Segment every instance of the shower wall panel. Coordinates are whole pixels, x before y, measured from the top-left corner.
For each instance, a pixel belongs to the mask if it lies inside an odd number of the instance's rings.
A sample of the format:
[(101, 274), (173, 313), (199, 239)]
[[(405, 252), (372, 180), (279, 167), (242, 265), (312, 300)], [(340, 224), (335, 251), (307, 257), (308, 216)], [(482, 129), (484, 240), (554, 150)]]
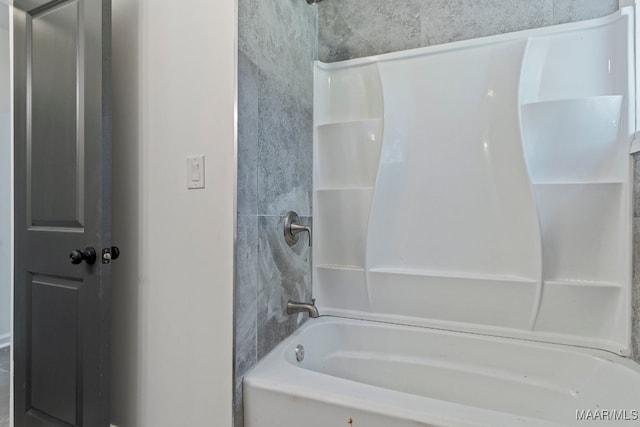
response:
[[(630, 4), (630, 0), (622, 3), (618, 0), (546, 0), (533, 2), (526, 0), (507, 1), (501, 0), (464, 0), (453, 2), (445, 0), (414, 1), (394, 0), (324, 0), (319, 10), (318, 47), (320, 61), (331, 62), (427, 46), (526, 29), (585, 20), (604, 16), (618, 10), (619, 4)], [(640, 153), (634, 156), (634, 230), (633, 323), (632, 347), (636, 360), (640, 361)], [(333, 307), (345, 303), (332, 300)], [(322, 276), (328, 276), (331, 272), (319, 271)]]
[(629, 149), (635, 131), (633, 15), (633, 8), (627, 8), (597, 20), (507, 34), (329, 64), (316, 63), (314, 198), (315, 247), (314, 256), (314, 290), (322, 313), (600, 348), (626, 355), (631, 354), (631, 175)]

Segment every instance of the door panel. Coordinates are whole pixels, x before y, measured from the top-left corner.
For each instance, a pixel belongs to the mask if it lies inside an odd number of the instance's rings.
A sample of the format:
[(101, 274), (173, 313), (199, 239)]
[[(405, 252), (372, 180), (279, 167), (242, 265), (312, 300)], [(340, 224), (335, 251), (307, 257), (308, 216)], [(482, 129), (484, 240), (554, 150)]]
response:
[[(31, 345), (30, 369), (31, 381), (30, 405), (32, 410), (49, 415), (73, 425), (77, 425), (79, 417), (79, 398), (78, 391), (82, 385), (78, 383), (81, 366), (77, 363), (81, 357), (78, 353), (78, 337), (82, 334), (78, 329), (79, 302), (82, 298), (82, 281), (68, 280), (53, 277), (33, 276), (30, 282), (31, 286), (28, 304), (31, 324), (27, 329), (31, 335), (27, 338)], [(56, 365), (56, 369), (50, 369), (52, 362)]]
[[(109, 85), (110, 29), (110, 2), (103, 0), (19, 0), (14, 3), (14, 82), (15, 198), (14, 387), (15, 427), (56, 426), (105, 427), (109, 425), (109, 362), (110, 264), (100, 262), (101, 248), (111, 247), (110, 210), (111, 190)], [(72, 264), (68, 257), (72, 250), (82, 250), (93, 246), (99, 256), (94, 264)]]
[(27, 143), (31, 145), (30, 167), (31, 171), (30, 197), (32, 226), (44, 226), (81, 227), (83, 213), (82, 194), (83, 173), (81, 160), (84, 151), (82, 135), (78, 130), (81, 119), (78, 114), (83, 108), (77, 105), (80, 100), (77, 69), (83, 64), (78, 56), (79, 20), (78, 1), (72, 1), (44, 11), (32, 17), (27, 33), (31, 35), (31, 115), (31, 137)]

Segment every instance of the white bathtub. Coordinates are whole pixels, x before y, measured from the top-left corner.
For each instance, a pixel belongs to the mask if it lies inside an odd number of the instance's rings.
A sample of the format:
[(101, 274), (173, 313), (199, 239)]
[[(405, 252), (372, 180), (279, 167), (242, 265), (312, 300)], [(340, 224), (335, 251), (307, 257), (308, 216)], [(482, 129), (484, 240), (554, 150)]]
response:
[[(501, 426), (640, 425), (640, 367), (628, 360), (610, 353), (558, 345), (340, 318), (323, 317), (311, 320), (268, 355), (244, 379), (245, 427), (303, 426), (308, 427), (347, 426), (385, 427), (396, 426)], [(295, 350), (298, 345), (304, 346), (305, 356), (302, 362), (296, 362)], [(577, 410), (583, 415), (596, 421), (577, 421)], [(602, 421), (597, 419), (618, 417), (627, 421)]]

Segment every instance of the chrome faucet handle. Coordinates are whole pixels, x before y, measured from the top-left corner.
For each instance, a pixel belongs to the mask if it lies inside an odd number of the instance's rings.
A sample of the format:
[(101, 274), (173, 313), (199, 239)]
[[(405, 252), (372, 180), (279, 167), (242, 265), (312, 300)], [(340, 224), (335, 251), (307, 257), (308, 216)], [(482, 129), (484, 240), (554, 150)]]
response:
[(299, 238), (298, 234), (301, 232), (306, 232), (309, 238), (308, 240), (309, 246), (312, 246), (312, 232), (310, 227), (299, 224), (300, 218), (296, 212), (290, 211), (286, 215), (284, 223), (284, 234), (285, 240), (290, 247), (292, 247), (298, 242)]

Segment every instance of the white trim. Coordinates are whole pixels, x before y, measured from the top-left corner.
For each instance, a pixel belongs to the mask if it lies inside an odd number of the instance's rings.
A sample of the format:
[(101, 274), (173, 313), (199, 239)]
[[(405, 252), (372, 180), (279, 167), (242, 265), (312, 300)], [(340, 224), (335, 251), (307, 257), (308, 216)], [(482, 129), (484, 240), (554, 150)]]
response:
[(11, 107), (11, 155), (11, 212), (10, 216), (11, 230), (11, 255), (10, 268), (12, 281), (11, 286), (11, 327), (10, 331), (11, 337), (11, 347), (10, 356), (11, 360), (10, 367), (10, 408), (9, 427), (15, 427), (14, 403), (15, 399), (14, 392), (14, 339), (14, 297), (15, 273), (14, 269), (15, 255), (15, 209), (14, 205), (15, 195), (15, 167), (14, 163), (15, 137), (14, 120), (15, 108), (13, 108), (14, 102), (14, 83), (15, 79), (14, 72), (14, 37), (13, 0), (9, 0), (10, 2), (9, 18), (10, 50), (10, 63)]

